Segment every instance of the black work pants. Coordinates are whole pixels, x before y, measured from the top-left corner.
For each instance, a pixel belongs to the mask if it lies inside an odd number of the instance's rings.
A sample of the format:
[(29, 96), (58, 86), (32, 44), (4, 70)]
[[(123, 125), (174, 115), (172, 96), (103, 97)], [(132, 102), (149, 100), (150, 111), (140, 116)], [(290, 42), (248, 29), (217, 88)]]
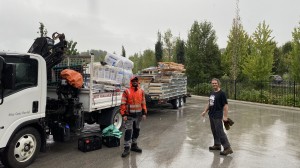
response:
[(211, 129), (213, 135), (214, 141), (214, 145), (222, 145), (224, 148), (225, 149), (231, 146), (230, 145), (230, 144), (227, 137), (226, 133), (224, 132), (223, 123), (222, 119), (215, 119), (210, 117), (210, 121)]

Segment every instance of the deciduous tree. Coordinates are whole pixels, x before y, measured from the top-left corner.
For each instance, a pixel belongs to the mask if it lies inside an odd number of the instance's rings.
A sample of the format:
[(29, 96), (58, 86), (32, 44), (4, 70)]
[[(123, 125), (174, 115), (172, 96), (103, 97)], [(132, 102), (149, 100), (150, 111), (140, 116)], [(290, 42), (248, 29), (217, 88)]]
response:
[(172, 40), (173, 36), (172, 33), (170, 29), (168, 29), (164, 34), (164, 41), (166, 46), (167, 54), (168, 61), (171, 61), (172, 60), (172, 56), (173, 42), (173, 38)]
[(293, 29), (295, 30), (292, 33), (293, 41), (292, 39), (292, 44), (291, 61), (290, 74), (293, 80), (297, 81), (295, 82), (300, 82), (300, 65), (299, 67), (300, 59), (300, 23), (299, 21), (299, 26)]
[(244, 58), (249, 54), (247, 49), (249, 44), (248, 41), (249, 38), (246, 32), (243, 28), (240, 17), (239, 13), (239, 9), (238, 5), (239, 1), (237, 0), (236, 5), (237, 5), (236, 10), (236, 16), (233, 20), (232, 29), (231, 27), (230, 33), (228, 37), (228, 41), (227, 46), (222, 56), (222, 67), (224, 67), (224, 70), (226, 74), (231, 78), (229, 79), (235, 80), (239, 77), (241, 78), (242, 71), (241, 71), (243, 63)]
[(70, 40), (69, 42), (68, 40), (67, 47), (66, 55), (78, 55), (79, 53), (77, 49), (76, 48), (77, 42), (75, 42), (72, 40)]
[(259, 24), (252, 36), (253, 42), (253, 47), (251, 47), (251, 51), (250, 55), (245, 58), (245, 63), (241, 66), (243, 66), (243, 70), (241, 71), (251, 80), (258, 81), (264, 80), (268, 80), (270, 75), (271, 75), (274, 58), (273, 59), (275, 46), (273, 40), (274, 37), (271, 36), (272, 31), (267, 24), (266, 24), (264, 20), (263, 22)]

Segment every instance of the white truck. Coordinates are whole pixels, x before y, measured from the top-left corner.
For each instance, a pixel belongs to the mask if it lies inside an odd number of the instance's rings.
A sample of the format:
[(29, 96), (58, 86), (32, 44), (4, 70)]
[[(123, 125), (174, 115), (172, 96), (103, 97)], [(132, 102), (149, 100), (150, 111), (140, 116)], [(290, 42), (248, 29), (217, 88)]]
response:
[[(88, 87), (79, 89), (75, 88), (61, 80), (54, 86), (47, 87), (47, 82), (54, 66), (62, 61), (63, 50), (62, 45), (56, 44), (49, 38), (42, 39), (38, 38), (32, 46), (27, 54), (0, 52), (0, 156), (2, 163), (8, 167), (25, 167), (29, 165), (33, 162), (40, 151), (45, 151), (47, 137), (52, 134), (55, 141), (67, 141), (71, 134), (80, 132), (86, 123), (91, 124), (97, 123), (102, 127), (113, 124), (119, 129), (122, 124), (122, 117), (119, 111), (119, 106), (121, 102), (121, 94), (120, 86), (116, 86), (110, 87), (110, 91), (103, 91), (95, 90), (93, 86), (93, 55), (90, 56), (89, 75), (83, 75), (85, 79), (91, 79), (84, 81)], [(41, 55), (37, 54), (33, 54), (35, 50), (40, 50)], [(62, 43), (64, 39), (60, 39)]]

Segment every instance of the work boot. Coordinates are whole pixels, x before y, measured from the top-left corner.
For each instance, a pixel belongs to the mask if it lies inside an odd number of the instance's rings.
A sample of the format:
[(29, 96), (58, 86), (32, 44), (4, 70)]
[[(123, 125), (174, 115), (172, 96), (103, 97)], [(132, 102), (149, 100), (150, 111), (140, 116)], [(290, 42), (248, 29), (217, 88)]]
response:
[(124, 151), (121, 156), (124, 157), (128, 156), (130, 153), (129, 147), (125, 147), (124, 150)]
[(227, 147), (229, 148), (224, 149), (224, 151), (222, 151), (221, 150), (220, 155), (224, 155), (227, 156), (228, 154), (232, 154), (233, 152), (231, 148), (232, 147)]
[(210, 145), (209, 150), (221, 150), (221, 145), (213, 145), (215, 146), (211, 146)]
[(138, 153), (142, 153), (142, 149), (137, 146), (137, 143), (132, 143), (131, 147), (131, 151), (138, 152)]

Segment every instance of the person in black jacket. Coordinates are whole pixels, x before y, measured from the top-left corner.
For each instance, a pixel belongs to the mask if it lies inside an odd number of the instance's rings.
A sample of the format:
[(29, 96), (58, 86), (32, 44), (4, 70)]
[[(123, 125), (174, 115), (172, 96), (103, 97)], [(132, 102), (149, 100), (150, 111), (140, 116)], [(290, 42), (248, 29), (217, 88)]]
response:
[(209, 147), (209, 150), (221, 150), (221, 145), (223, 146), (224, 150), (220, 152), (220, 155), (227, 155), (233, 153), (231, 146), (225, 133), (223, 127), (223, 121), (226, 122), (228, 121), (228, 104), (227, 99), (225, 93), (221, 90), (220, 86), (221, 84), (219, 80), (220, 79), (214, 78), (211, 80), (211, 84), (213, 88), (213, 90), (210, 94), (208, 103), (203, 112), (201, 114), (203, 118), (207, 112), (209, 116), (212, 134), (213, 134), (214, 141), (214, 145)]

